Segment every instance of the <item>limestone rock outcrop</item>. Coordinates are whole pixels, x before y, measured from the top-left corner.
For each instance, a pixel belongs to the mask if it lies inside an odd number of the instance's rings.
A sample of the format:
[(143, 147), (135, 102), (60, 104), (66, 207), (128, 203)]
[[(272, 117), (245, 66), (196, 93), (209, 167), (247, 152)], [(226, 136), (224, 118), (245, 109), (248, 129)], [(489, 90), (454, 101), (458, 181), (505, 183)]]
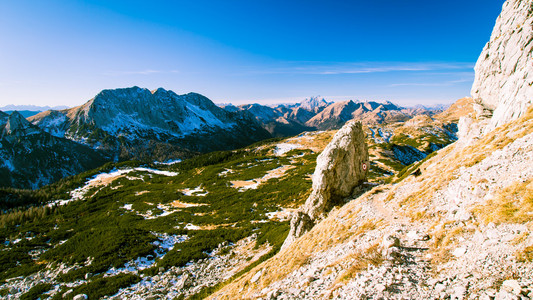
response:
[(317, 221), (324, 217), (327, 212), (335, 205), (340, 203), (345, 198), (352, 195), (355, 189), (359, 186), (366, 180), (369, 164), (369, 160), (368, 149), (365, 140), (365, 135), (360, 122), (349, 122), (340, 129), (317, 159), (317, 165), (313, 177), (313, 191), (302, 207), (293, 217), (291, 221), (291, 229), (289, 234), (282, 247), (285, 248), (306, 232), (310, 230)]
[(533, 104), (533, 2), (526, 0), (508, 0), (503, 6), (502, 11), (497, 20), (489, 41), (485, 46), (475, 66), (475, 80), (471, 92), (476, 104), (478, 118), (489, 117), (492, 110), (492, 117), (488, 123), (485, 132), (489, 131), (500, 125), (516, 119), (525, 114), (529, 105)]

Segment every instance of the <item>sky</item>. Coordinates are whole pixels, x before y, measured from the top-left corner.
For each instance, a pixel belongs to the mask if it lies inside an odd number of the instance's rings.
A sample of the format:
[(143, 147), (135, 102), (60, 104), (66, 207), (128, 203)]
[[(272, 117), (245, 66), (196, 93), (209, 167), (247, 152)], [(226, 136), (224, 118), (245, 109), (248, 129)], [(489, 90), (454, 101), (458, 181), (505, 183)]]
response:
[(159, 0), (144, 1), (2, 0), (0, 4), (0, 106), (11, 104), (25, 105), (74, 106), (83, 104), (102, 90), (135, 86), (151, 89), (162, 87), (180, 94), (197, 91), (217, 103), (262, 103), (294, 102), (318, 95), (332, 101), (349, 100), (388, 100), (402, 105), (450, 103), (469, 95), (474, 76), (473, 66), (489, 37), (504, 0), (449, 0), (445, 1), (411, 0), (292, 1), (286, 0), (165, 1)]

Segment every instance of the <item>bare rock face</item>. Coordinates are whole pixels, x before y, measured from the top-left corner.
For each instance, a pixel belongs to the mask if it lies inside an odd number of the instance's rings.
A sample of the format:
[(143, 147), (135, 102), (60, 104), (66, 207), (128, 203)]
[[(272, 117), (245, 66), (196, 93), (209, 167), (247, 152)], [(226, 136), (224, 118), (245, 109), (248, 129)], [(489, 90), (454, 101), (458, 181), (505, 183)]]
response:
[(303, 206), (293, 217), (291, 221), (291, 230), (283, 245), (282, 249), (286, 247), (302, 235), (313, 227), (316, 221), (324, 217), (327, 212), (335, 205), (341, 203), (343, 199), (351, 195), (357, 187), (363, 183), (366, 179), (369, 163), (368, 149), (365, 140), (365, 135), (360, 122), (349, 122), (340, 129), (335, 135), (332, 140), (324, 150), (317, 158), (317, 165), (313, 177), (313, 191)]
[(502, 11), (497, 20), (489, 41), (485, 46), (475, 66), (475, 80), (471, 92), (475, 102), (482, 106), (477, 109), (479, 119), (487, 118), (492, 110), (492, 117), (486, 129), (487, 133), (498, 126), (518, 118), (526, 113), (527, 109), (533, 102), (533, 43), (533, 0), (507, 0), (503, 6)]

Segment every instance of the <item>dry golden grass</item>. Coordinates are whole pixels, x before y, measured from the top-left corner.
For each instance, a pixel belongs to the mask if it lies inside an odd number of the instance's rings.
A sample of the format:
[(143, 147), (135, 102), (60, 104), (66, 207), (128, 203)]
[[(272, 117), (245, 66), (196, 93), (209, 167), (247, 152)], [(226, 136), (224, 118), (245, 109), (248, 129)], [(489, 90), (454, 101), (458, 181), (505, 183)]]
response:
[[(451, 255), (451, 250), (454, 249), (462, 236), (471, 234), (475, 232), (475, 226), (470, 226), (468, 227), (463, 224), (450, 221), (440, 224), (440, 221), (436, 220), (434, 224), (430, 229), (432, 239), (432, 243), (429, 250), (432, 256), (431, 261), (432, 265), (441, 265), (453, 259), (453, 255)], [(477, 224), (473, 223), (471, 224), (475, 225)]]
[(478, 205), (474, 210), (475, 215), (486, 223), (492, 222), (497, 223), (524, 223), (533, 220), (533, 177), (524, 182), (518, 182), (509, 186), (501, 191), (492, 199), (487, 201), (485, 205)]
[(205, 206), (210, 204), (200, 203), (190, 203), (182, 202), (178, 200), (174, 200), (170, 205), (173, 207), (178, 208), (188, 208), (192, 207)]
[(469, 97), (465, 97), (458, 100), (453, 104), (445, 111), (441, 113), (434, 116), (435, 119), (445, 123), (450, 122), (457, 122), (461, 116), (466, 116), (469, 114), (474, 113), (473, 106), (473, 99)]
[[(345, 205), (342, 210), (331, 210), (329, 217), (315, 227), (291, 245), (272, 258), (256, 267), (249, 272), (225, 287), (216, 293), (217, 299), (247, 299), (252, 298), (253, 293), (259, 291), (270, 284), (283, 278), (300, 267), (308, 263), (312, 256), (317, 253), (327, 250), (337, 244), (342, 243), (350, 239), (354, 239), (370, 230), (376, 229), (383, 224), (378, 220), (366, 220), (358, 226), (354, 226), (354, 222), (339, 221), (341, 220), (355, 220), (361, 210), (357, 202), (360, 200), (355, 200)], [(262, 270), (262, 276), (257, 282), (253, 283), (249, 280), (260, 270)], [(367, 194), (358, 199), (363, 199), (369, 194)], [(246, 291), (250, 288), (250, 292)]]
[(529, 262), (533, 261), (533, 246), (528, 246), (523, 250), (516, 253), (515, 256), (519, 262)]
[(367, 248), (364, 252), (360, 252), (351, 254), (342, 259), (345, 261), (350, 261), (351, 263), (349, 267), (343, 272), (339, 276), (331, 286), (335, 286), (342, 282), (348, 281), (354, 278), (358, 274), (362, 271), (366, 270), (368, 266), (372, 265), (377, 267), (383, 263), (385, 259), (382, 254), (380, 250), (379, 243), (374, 243), (371, 247)]
[(470, 167), (480, 162), (495, 151), (503, 148), (515, 140), (533, 132), (533, 107), (531, 107), (526, 114), (519, 119), (497, 128), (480, 139), (471, 145), (461, 148), (461, 144), (453, 144), (439, 151), (437, 155), (433, 157), (421, 165), (423, 175), (410, 181), (419, 183), (419, 187), (406, 195), (399, 199), (400, 206), (404, 208), (418, 208), (427, 206), (435, 192), (445, 186), (450, 181), (456, 178), (457, 170), (462, 167)]

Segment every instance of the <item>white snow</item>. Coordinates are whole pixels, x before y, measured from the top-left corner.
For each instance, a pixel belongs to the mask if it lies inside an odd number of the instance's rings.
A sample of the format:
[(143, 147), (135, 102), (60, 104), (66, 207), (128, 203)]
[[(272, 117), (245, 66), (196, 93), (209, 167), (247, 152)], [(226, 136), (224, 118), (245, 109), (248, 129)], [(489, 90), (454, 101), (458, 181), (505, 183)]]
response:
[(158, 165), (172, 165), (178, 163), (179, 163), (183, 160), (179, 159), (174, 159), (176, 160), (168, 160), (164, 162), (160, 162), (156, 161), (154, 163)]
[(198, 226), (194, 225), (190, 223), (189, 223), (185, 225), (184, 229), (189, 230), (199, 230), (202, 229)]
[(224, 177), (228, 175), (229, 174), (234, 173), (234, 171), (230, 169), (225, 169), (225, 170), (219, 173), (218, 176)]
[(283, 155), (288, 152), (292, 150), (297, 149), (303, 148), (303, 146), (299, 144), (289, 143), (281, 143), (276, 145), (276, 150), (275, 148), (274, 153), (276, 156), (280, 156)]
[(163, 171), (149, 168), (145, 168), (139, 167), (138, 168), (134, 168), (135, 171), (143, 171), (160, 175), (169, 176), (169, 177), (174, 176), (176, 176), (180, 173), (168, 171)]
[(171, 214), (176, 212), (176, 210), (169, 210), (169, 207), (165, 205), (161, 204), (159, 204), (158, 203), (157, 208), (163, 211), (161, 214), (157, 215), (151, 215), (153, 214), (152, 211), (148, 211), (148, 213), (146, 214), (139, 214), (142, 216), (146, 219), (155, 219), (161, 217), (167, 216)]
[(184, 189), (180, 191), (186, 196), (205, 196), (209, 193), (200, 187), (202, 186), (199, 186), (193, 189)]
[(112, 267), (106, 272), (106, 276), (113, 276), (120, 273), (135, 273), (139, 270), (142, 270), (154, 266), (156, 262), (156, 259), (161, 258), (169, 251), (173, 249), (176, 244), (181, 243), (185, 241), (189, 238), (187, 235), (170, 235), (166, 233), (162, 233), (150, 232), (154, 235), (159, 238), (152, 244), (158, 247), (155, 251), (155, 258), (151, 255), (144, 257), (139, 257), (134, 260), (128, 262), (121, 268), (116, 268)]
[(132, 204), (126, 204), (122, 207), (121, 208), (128, 210), (132, 210)]
[[(70, 192), (71, 199), (65, 200), (57, 200), (49, 204), (49, 206), (58, 205), (65, 205), (73, 201), (82, 199), (85, 195), (89, 189), (95, 186), (105, 185), (107, 181), (111, 180), (122, 175), (135, 171), (152, 173), (154, 174), (168, 176), (175, 176), (179, 174), (178, 172), (163, 171), (150, 168), (140, 167), (123, 169), (116, 170), (116, 169), (108, 173), (101, 173), (95, 176), (87, 181), (84, 186), (78, 188)], [(131, 180), (136, 178), (129, 177), (127, 178)]]
[(3, 165), (11, 172), (12, 172), (16, 169), (15, 168), (13, 164), (10, 159), (6, 159), (4, 160), (3, 161)]

